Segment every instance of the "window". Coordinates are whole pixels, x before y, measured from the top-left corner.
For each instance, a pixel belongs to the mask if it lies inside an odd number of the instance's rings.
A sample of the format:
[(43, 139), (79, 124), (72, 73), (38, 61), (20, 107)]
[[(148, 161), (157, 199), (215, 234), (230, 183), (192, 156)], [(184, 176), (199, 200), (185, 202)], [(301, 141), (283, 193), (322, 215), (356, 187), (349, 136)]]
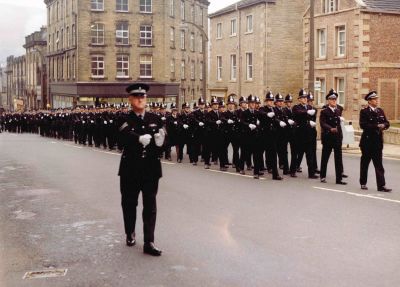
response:
[(217, 26), (217, 34), (216, 38), (218, 39), (222, 39), (222, 23), (218, 23)]
[(70, 46), (70, 31), (68, 26), (66, 29), (66, 47), (69, 48)]
[(128, 12), (128, 0), (116, 0), (116, 11), (121, 12)]
[(75, 46), (76, 44), (76, 31), (75, 24), (73, 24), (72, 27), (72, 36), (71, 34), (72, 38), (72, 45)]
[(170, 64), (171, 79), (175, 79), (175, 59), (171, 59)]
[(185, 31), (183, 30), (181, 30), (181, 49), (184, 50), (185, 50)]
[(203, 35), (200, 35), (199, 40), (200, 41), (199, 46), (200, 47), (199, 50), (200, 53), (203, 53), (203, 47), (204, 43), (203, 42), (204, 40)]
[(316, 80), (316, 82), (320, 82), (321, 83), (321, 87), (319, 91), (316, 90), (317, 95), (318, 99), (318, 104), (323, 105), (325, 103), (326, 99), (325, 100), (326, 94), (326, 82), (325, 78), (319, 77), (317, 77)]
[(104, 0), (91, 0), (91, 10), (94, 11), (104, 11)]
[(75, 55), (73, 55), (72, 58), (72, 76), (74, 80), (76, 77), (76, 64)]
[(185, 20), (185, 2), (183, 1), (181, 1), (181, 16), (182, 20)]
[(246, 33), (250, 33), (253, 32), (253, 17), (252, 15), (248, 15), (246, 18)]
[(104, 43), (104, 37), (105, 25), (101, 23), (95, 23), (91, 25), (91, 44), (94, 45), (103, 45)]
[(116, 44), (123, 45), (128, 45), (129, 43), (129, 33), (128, 22), (119, 22), (121, 23), (117, 23), (116, 30)]
[(250, 80), (249, 81), (253, 80), (253, 68), (252, 53), (246, 53), (246, 80)]
[(57, 52), (59, 49), (59, 41), (60, 43), (59, 35), (59, 31), (57, 31), (56, 44)]
[(343, 105), (345, 104), (345, 81), (344, 77), (339, 77), (335, 78), (335, 84), (336, 90), (339, 96), (337, 103)]
[(337, 52), (336, 55), (340, 57), (341, 57), (345, 56), (346, 52), (346, 31), (345, 26), (337, 26), (336, 29)]
[(140, 46), (152, 46), (152, 26), (144, 25), (146, 26), (140, 26)]
[(222, 79), (222, 58), (221, 56), (217, 56), (217, 81), (221, 81)]
[(93, 55), (91, 58), (91, 76), (94, 78), (104, 78), (104, 56), (97, 55)]
[(204, 11), (202, 7), (200, 7), (200, 17), (199, 15), (200, 19), (200, 25), (203, 26), (204, 24)]
[(338, 11), (338, 0), (322, 0), (322, 13), (329, 13), (333, 12)]
[(141, 55), (140, 58), (140, 77), (143, 78), (152, 78), (152, 56), (150, 55)]
[(231, 34), (229, 35), (234, 36), (236, 36), (236, 29), (237, 31), (236, 23), (236, 19), (232, 19), (231, 22)]
[(140, 0), (140, 12), (143, 13), (152, 13), (152, 0)]
[(175, 2), (174, 0), (170, 0), (170, 6), (169, 15), (170, 17), (174, 17), (175, 15)]
[(195, 22), (195, 7), (193, 4), (191, 7), (191, 16), (192, 18), (191, 19), (194, 24)]
[(236, 55), (231, 55), (230, 58), (231, 69), (230, 78), (232, 81), (235, 81), (237, 77), (236, 76), (237, 66), (236, 59)]
[(61, 45), (61, 49), (64, 49), (64, 31), (65, 30), (61, 29), (61, 40), (60, 38)]
[(170, 46), (171, 48), (175, 48), (175, 29), (176, 28), (172, 27), (170, 29), (170, 40), (171, 44)]
[(191, 75), (191, 80), (195, 80), (195, 61), (191, 61), (191, 71), (190, 69)]
[(204, 66), (203, 62), (200, 62), (200, 67), (199, 65), (200, 72), (199, 70), (200, 75), (199, 76), (200, 80), (203, 80), (203, 70), (204, 72), (203, 64)]
[(317, 38), (318, 44), (318, 53), (317, 57), (320, 58), (326, 58), (326, 29), (319, 29), (317, 30), (317, 34), (318, 40)]
[(127, 55), (117, 55), (116, 69), (117, 71), (117, 78), (128, 78), (129, 76), (129, 56)]
[(181, 62), (181, 79), (185, 79), (185, 62), (183, 59)]
[(190, 38), (190, 49), (193, 53), (195, 50), (195, 34), (193, 33), (191, 33)]

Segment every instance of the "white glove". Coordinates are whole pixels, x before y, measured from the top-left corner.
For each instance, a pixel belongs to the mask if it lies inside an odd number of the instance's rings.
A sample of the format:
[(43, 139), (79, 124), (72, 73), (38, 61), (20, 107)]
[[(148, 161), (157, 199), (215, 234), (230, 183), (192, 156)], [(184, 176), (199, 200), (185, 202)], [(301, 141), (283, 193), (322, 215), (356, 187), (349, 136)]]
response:
[(184, 124), (183, 127), (184, 129), (188, 129), (190, 127), (186, 124)]
[(310, 125), (313, 129), (314, 128), (316, 127), (316, 123), (314, 121), (310, 121)]
[(345, 118), (344, 117), (340, 117), (341, 122), (344, 122), (345, 120)]
[(281, 121), (280, 122), (280, 126), (283, 128), (287, 126), (287, 124), (285, 122)]
[(317, 110), (311, 109), (313, 110), (309, 110), (307, 111), (308, 115), (313, 116), (315, 115), (316, 111)]
[(260, 121), (258, 120), (257, 119), (256, 125), (260, 125)]
[(139, 141), (143, 146), (144, 147), (145, 147), (150, 144), (152, 136), (150, 134), (147, 134), (143, 135), (139, 137)]
[(270, 112), (266, 115), (270, 118), (272, 118), (276, 115), (275, 114), (274, 112)]
[(104, 124), (107, 125), (107, 121), (104, 121)]
[(164, 121), (167, 119), (164, 117), (162, 117), (161, 120)]
[(84, 124), (87, 122), (83, 121), (81, 122)]
[(92, 125), (94, 122), (92, 119), (91, 121)]
[(202, 127), (204, 126), (204, 123), (203, 122), (199, 122), (199, 126)]
[(218, 125), (220, 125), (222, 123), (221, 120), (217, 120), (216, 123)]
[(178, 124), (177, 121), (174, 121), (174, 125), (177, 125)]
[(289, 119), (288, 122), (290, 125), (294, 125), (295, 123), (293, 120)]
[(160, 129), (158, 134), (157, 132), (154, 136), (156, 146), (160, 147), (164, 144), (165, 136), (165, 131), (162, 129)]
[(110, 123), (113, 123), (113, 120), (110, 120)]
[(252, 124), (249, 124), (249, 128), (252, 130), (256, 129), (256, 125)]
[(230, 119), (226, 122), (229, 124), (233, 124), (234, 122), (234, 121)]

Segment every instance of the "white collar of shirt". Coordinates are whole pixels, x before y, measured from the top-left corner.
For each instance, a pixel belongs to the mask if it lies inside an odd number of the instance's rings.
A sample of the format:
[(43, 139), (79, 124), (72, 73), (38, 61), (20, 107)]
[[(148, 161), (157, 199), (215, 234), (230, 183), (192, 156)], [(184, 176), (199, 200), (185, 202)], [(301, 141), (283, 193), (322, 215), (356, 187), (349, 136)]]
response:
[(334, 107), (329, 106), (329, 107), (334, 113), (336, 110), (336, 108)]
[(136, 117), (140, 117), (141, 115), (142, 119), (144, 119), (145, 113), (145, 112), (141, 113), (134, 113), (138, 116)]
[(376, 112), (377, 108), (375, 108), (371, 106), (369, 106), (372, 111)]

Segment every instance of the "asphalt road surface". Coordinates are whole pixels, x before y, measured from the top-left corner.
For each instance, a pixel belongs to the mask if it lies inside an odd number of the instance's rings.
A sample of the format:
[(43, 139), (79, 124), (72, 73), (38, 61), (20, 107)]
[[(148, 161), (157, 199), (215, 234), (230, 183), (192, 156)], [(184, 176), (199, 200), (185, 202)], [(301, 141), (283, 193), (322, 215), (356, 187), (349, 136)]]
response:
[[(189, 164), (164, 163), (158, 198), (158, 217), (156, 231), (156, 243), (163, 251), (163, 256), (155, 258), (142, 254), (143, 238), (139, 204), (137, 232), (138, 245), (132, 248), (126, 247), (120, 203), (119, 182), (117, 175), (120, 154), (97, 149), (77, 146), (70, 142), (42, 138), (36, 135), (17, 135), (2, 133), (0, 139), (0, 287), (38, 286), (65, 287), (168, 286), (189, 286), (336, 287), (346, 286), (353, 287), (400, 287), (400, 160), (385, 159), (388, 186), (395, 189), (390, 195), (376, 192), (374, 169), (370, 165), (369, 192), (360, 191), (358, 183), (359, 169), (359, 155), (344, 156), (345, 172), (350, 175), (348, 187), (334, 185), (333, 156), (330, 163), (327, 185), (316, 180), (309, 180), (303, 172), (298, 179), (286, 178), (283, 182), (274, 182), (269, 175), (257, 181), (251, 177), (212, 170), (206, 170), (201, 166), (194, 167)], [(52, 278), (22, 279), (27, 271), (53, 271), (66, 268), (64, 276)]]

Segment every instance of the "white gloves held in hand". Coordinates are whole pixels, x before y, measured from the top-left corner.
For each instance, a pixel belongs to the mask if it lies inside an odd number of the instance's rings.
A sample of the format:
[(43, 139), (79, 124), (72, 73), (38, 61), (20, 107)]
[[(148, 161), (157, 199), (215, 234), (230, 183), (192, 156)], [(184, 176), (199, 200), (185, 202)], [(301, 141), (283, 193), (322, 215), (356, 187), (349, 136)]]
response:
[(234, 122), (234, 121), (230, 119), (226, 122), (229, 124), (233, 124)]
[(183, 127), (184, 129), (188, 129), (190, 127), (186, 124), (184, 124)]
[(294, 125), (295, 123), (293, 120), (289, 119), (288, 122), (290, 125)]
[(150, 144), (152, 136), (150, 134), (147, 134), (143, 135), (139, 137), (139, 141), (143, 146), (144, 147), (145, 147)]
[(281, 121), (280, 122), (280, 126), (283, 128), (287, 126), (287, 124), (285, 122)]
[(199, 122), (199, 126), (202, 127), (204, 126), (204, 123), (203, 122)]
[(340, 117), (341, 122), (344, 122), (345, 120), (345, 118), (344, 117)]
[(218, 125), (220, 125), (222, 123), (221, 120), (217, 120), (216, 123)]
[(249, 128), (252, 130), (256, 129), (256, 125), (252, 124), (249, 124)]
[(163, 146), (165, 138), (165, 131), (163, 129), (159, 129), (159, 133), (156, 133), (154, 136), (156, 146), (160, 147)]
[(314, 128), (316, 127), (316, 123), (314, 121), (310, 121), (310, 125), (313, 129)]
[(315, 115), (316, 111), (317, 110), (311, 109), (313, 110), (309, 110), (307, 111), (308, 115), (313, 116)]
[(272, 118), (276, 115), (275, 114), (274, 112), (270, 112), (266, 115), (270, 118)]

